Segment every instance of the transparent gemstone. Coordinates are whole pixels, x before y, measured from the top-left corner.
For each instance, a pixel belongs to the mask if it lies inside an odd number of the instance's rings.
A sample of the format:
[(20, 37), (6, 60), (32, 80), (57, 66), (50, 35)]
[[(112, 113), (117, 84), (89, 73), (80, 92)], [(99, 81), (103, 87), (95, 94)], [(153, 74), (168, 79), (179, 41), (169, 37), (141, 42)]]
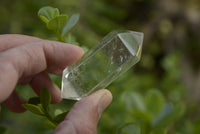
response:
[(90, 94), (90, 93), (99, 89), (102, 89), (109, 85), (110, 83), (130, 68), (140, 60), (142, 46), (143, 38), (143, 33), (131, 31), (112, 31), (106, 36), (96, 45), (86, 53), (83, 56), (80, 60), (71, 66), (66, 68), (63, 72), (62, 83), (62, 90), (61, 92), (62, 98), (68, 99), (79, 100), (84, 97)]

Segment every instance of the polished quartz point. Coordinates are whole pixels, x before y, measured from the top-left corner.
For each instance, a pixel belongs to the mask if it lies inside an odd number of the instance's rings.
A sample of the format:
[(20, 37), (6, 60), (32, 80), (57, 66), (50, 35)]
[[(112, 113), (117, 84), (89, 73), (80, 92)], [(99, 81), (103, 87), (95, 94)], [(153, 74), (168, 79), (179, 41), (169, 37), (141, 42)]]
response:
[(83, 56), (80, 60), (71, 66), (66, 68), (63, 72), (62, 83), (62, 90), (61, 92), (62, 98), (68, 99), (79, 100), (84, 97), (88, 95), (94, 91), (105, 88), (107, 86), (114, 80), (130, 68), (140, 60), (141, 52), (142, 51), (143, 33), (131, 31), (112, 31), (107, 35), (96, 45), (86, 53)]

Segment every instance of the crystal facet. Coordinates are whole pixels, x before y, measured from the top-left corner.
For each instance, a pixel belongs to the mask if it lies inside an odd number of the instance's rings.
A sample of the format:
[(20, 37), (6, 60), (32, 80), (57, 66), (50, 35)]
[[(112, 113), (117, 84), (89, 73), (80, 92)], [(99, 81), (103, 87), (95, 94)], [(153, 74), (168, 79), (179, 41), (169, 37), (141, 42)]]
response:
[(143, 38), (143, 33), (131, 31), (112, 31), (106, 36), (96, 45), (86, 53), (83, 56), (80, 60), (73, 65), (67, 68), (63, 71), (62, 86), (62, 98), (68, 99), (79, 100), (84, 97), (88, 95), (92, 92), (96, 90), (105, 88), (107, 86), (120, 75), (126, 71), (140, 60), (142, 46)]

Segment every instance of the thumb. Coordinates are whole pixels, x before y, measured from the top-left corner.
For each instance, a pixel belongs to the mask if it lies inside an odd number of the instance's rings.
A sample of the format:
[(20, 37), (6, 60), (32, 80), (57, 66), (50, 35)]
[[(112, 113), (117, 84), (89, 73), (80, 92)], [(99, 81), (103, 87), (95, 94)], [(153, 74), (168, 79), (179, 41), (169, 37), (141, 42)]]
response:
[(75, 104), (74, 106), (66, 117), (64, 121), (60, 123), (56, 129), (55, 128), (54, 134), (96, 134), (97, 132), (97, 125), (102, 112), (111, 102), (112, 100), (112, 95), (109, 90), (104, 89), (102, 90), (96, 91), (96, 92), (89, 96), (85, 98), (84, 98)]

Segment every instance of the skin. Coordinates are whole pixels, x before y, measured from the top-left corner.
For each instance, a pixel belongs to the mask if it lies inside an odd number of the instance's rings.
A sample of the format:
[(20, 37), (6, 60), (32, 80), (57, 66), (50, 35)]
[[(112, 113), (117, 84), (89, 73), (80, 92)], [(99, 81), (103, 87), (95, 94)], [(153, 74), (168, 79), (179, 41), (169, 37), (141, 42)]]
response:
[[(71, 65), (77, 61), (83, 54), (83, 50), (76, 46), (68, 44), (58, 42), (39, 39), (39, 38), (22, 35), (0, 35), (0, 99), (0, 103), (2, 103), (11, 111), (19, 113), (26, 111), (21, 105), (27, 102), (15, 91), (15, 85), (20, 85), (29, 84), (35, 92), (39, 95), (40, 89), (45, 88), (49, 89), (52, 97), (52, 103), (59, 103), (62, 99), (60, 93), (60, 89), (52, 82), (47, 73), (53, 73), (51, 74), (61, 75), (64, 68)], [(64, 121), (58, 125), (53, 134), (97, 134), (97, 125), (102, 112), (112, 101), (112, 96), (110, 92), (106, 89), (102, 89), (83, 99), (76, 103), (69, 113), (66, 117)]]

